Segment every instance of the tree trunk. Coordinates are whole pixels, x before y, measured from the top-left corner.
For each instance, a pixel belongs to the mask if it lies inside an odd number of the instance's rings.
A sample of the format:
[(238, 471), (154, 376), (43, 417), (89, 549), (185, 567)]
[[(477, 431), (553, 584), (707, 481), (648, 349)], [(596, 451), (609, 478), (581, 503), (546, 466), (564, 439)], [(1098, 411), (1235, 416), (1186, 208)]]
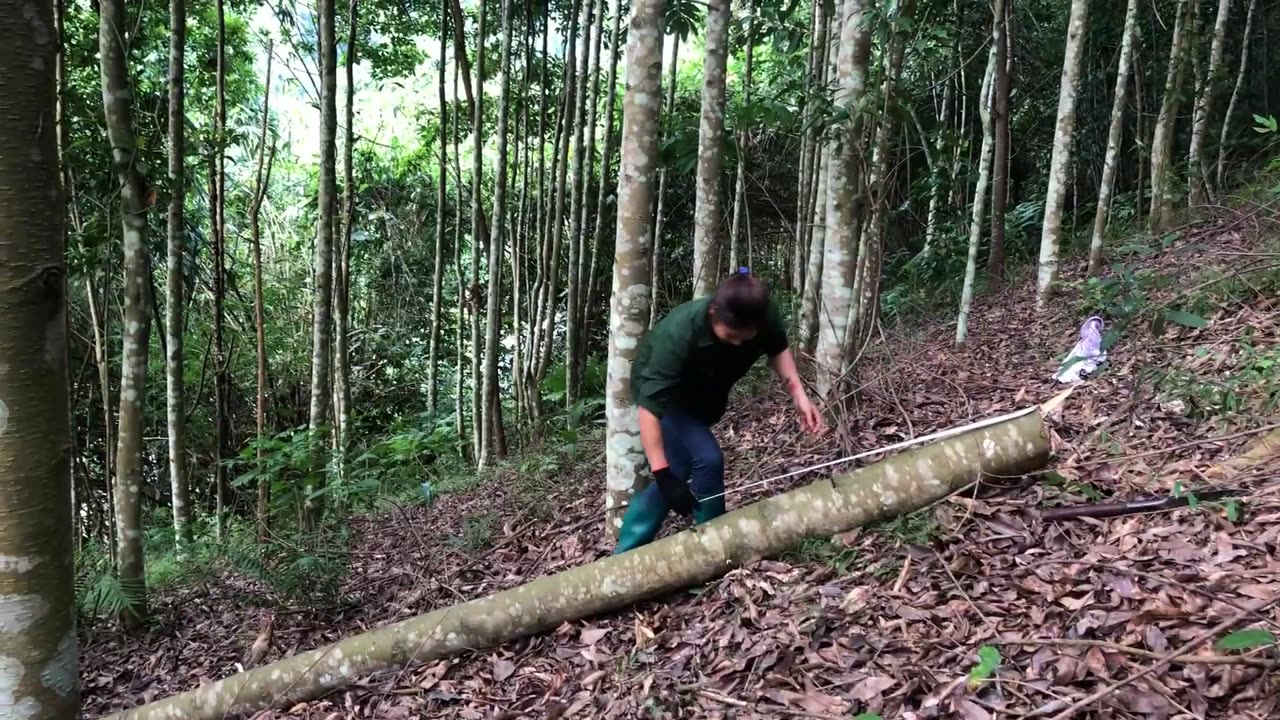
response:
[(481, 292), (479, 268), (479, 261), (482, 250), (482, 226), (484, 222), (483, 187), (483, 149), (484, 145), (483, 124), (484, 95), (480, 80), (483, 76), (486, 34), (486, 3), (480, 3), (478, 10), (476, 65), (477, 86), (472, 118), (473, 153), (471, 201), (472, 217), (472, 229), (470, 251), (470, 274), (468, 294), (470, 328), (471, 382), (470, 393), (472, 416), (472, 435), (474, 456), (479, 460), (486, 451), (482, 444), (486, 438), (488, 429), (483, 426), (486, 415), (481, 401), (482, 381), (482, 349), (480, 333), (480, 308)]
[(584, 178), (584, 168), (590, 170), (585, 158), (585, 127), (587, 123), (587, 109), (588, 81), (590, 74), (592, 33), (595, 23), (595, 8), (600, 0), (583, 0), (582, 46), (581, 61), (576, 80), (577, 86), (573, 117), (573, 162), (570, 191), (571, 196), (570, 209), (569, 255), (566, 275), (567, 297), (566, 301), (565, 398), (566, 409), (577, 402), (579, 380), (578, 373), (579, 362), (578, 357), (582, 349), (581, 327), (578, 315), (581, 290), (578, 269), (582, 261), (582, 215), (587, 182)]
[(224, 461), (228, 455), (228, 417), (229, 368), (225, 345), (225, 281), (226, 277), (225, 162), (227, 141), (225, 85), (226, 72), (225, 19), (224, 0), (216, 0), (217, 41), (216, 49), (215, 131), (212, 204), (213, 208), (213, 261), (215, 402), (215, 426), (214, 491), (216, 500), (215, 521), (215, 538), (220, 542), (224, 537), (226, 517), (226, 468)]
[(166, 331), (168, 335), (166, 365), (168, 450), (175, 543), (180, 552), (193, 541), (186, 469), (184, 389), (184, 326), (183, 319), (185, 222), (184, 217), (185, 187), (185, 79), (184, 64), (186, 29), (185, 0), (170, 0), (169, 106), (169, 175), (170, 197), (167, 232)]
[(1171, 47), (1161, 108), (1154, 128), (1151, 149), (1151, 202), (1148, 223), (1151, 232), (1157, 234), (1162, 233), (1172, 221), (1173, 208), (1171, 166), (1170, 161), (1174, 132), (1186, 63), (1187, 49), (1190, 43), (1187, 37), (1186, 26), (1190, 12), (1188, 0), (1179, 0), (1171, 43)]
[(615, 538), (631, 498), (642, 488), (640, 470), (646, 462), (640, 439), (637, 407), (633, 403), (630, 382), (631, 367), (648, 322), (650, 221), (659, 143), (659, 102), (661, 85), (665, 0), (633, 0), (629, 23), (626, 68), (627, 86), (624, 98), (620, 169), (618, 178), (616, 236), (608, 350), (606, 398), (606, 437), (607, 489), (605, 500), (607, 534)]
[(335, 424), (334, 432), (337, 449), (339, 473), (343, 471), (348, 443), (351, 397), (349, 358), (349, 286), (350, 252), (355, 205), (355, 186), (353, 174), (354, 118), (354, 67), (357, 61), (358, 0), (350, 0), (345, 69), (346, 95), (343, 161), (342, 233), (340, 242), (336, 244), (333, 263), (334, 362), (333, 367), (334, 412)]
[(1009, 53), (1008, 20), (1005, 0), (994, 0), (992, 41), (995, 47), (996, 55), (991, 104), (993, 142), (991, 220), (991, 243), (987, 270), (989, 289), (998, 289), (1004, 281), (1006, 203), (1008, 195), (1008, 181), (1010, 148), (1009, 121)]
[[(0, 406), (0, 564), (0, 642), (0, 716), (68, 720), (77, 717), (79, 695), (72, 532), (70, 427), (67, 364), (64, 201), (59, 171), (56, 125), (51, 121), (57, 108), (56, 43), (50, 40), (54, 21), (53, 3), (38, 3), (0, 12), (0, 117), (0, 243), (0, 385), (5, 391)], [(104, 95), (124, 78), (123, 56), (115, 42), (104, 54)], [(103, 28), (123, 26), (120, 5), (104, 2)], [(117, 154), (133, 146), (114, 143), (123, 136), (113, 122), (109, 127)]]
[(447, 138), (446, 134), (448, 110), (445, 79), (448, 38), (448, 0), (442, 0), (438, 89), (440, 124), (438, 140), (438, 155), (439, 159), (437, 186), (436, 231), (434, 246), (431, 317), (429, 347), (428, 404), (433, 415), (439, 410), (439, 348), (441, 336), (441, 296), (443, 285), (443, 241), (447, 201)]
[[(464, 347), (468, 339), (464, 331), (464, 321), (468, 295), (466, 281), (461, 260), (463, 190), (460, 151), (460, 132), (463, 122), (459, 105), (455, 102), (452, 129), (453, 156), (455, 176), (458, 180), (455, 193), (457, 210), (455, 214), (453, 247), (457, 297), (456, 305), (455, 383), (454, 403), (455, 409), (455, 426), (460, 455), (466, 456), (465, 449), (471, 446), (466, 439), (466, 415), (464, 356)], [(453, 97), (458, 98), (459, 80), (459, 62), (455, 61), (452, 84)], [(455, 15), (455, 21), (461, 24), (461, 15)]]
[(845, 0), (833, 26), (833, 33), (839, 28), (839, 50), (836, 60), (835, 106), (846, 109), (853, 121), (838, 136), (831, 149), (827, 182), (827, 211), (822, 269), (821, 296), (818, 312), (818, 341), (816, 353), (818, 395), (830, 401), (845, 373), (845, 342), (851, 307), (856, 301), (854, 290), (856, 281), (858, 233), (866, 207), (866, 199), (858, 196), (859, 177), (858, 169), (862, 155), (861, 139), (864, 121), (858, 109), (865, 91), (872, 30), (865, 0)]
[[(735, 568), (787, 551), (806, 539), (826, 537), (906, 514), (932, 504), (984, 477), (1018, 476), (1044, 466), (1050, 455), (1049, 434), (1040, 411), (1031, 408), (1020, 413), (991, 419), (926, 446), (750, 504), (711, 521), (622, 554), (615, 555), (479, 599), (406, 620), (226, 678), (195, 690), (111, 716), (108, 720), (146, 720), (181, 716), (190, 720), (216, 720), (230, 714), (246, 714), (273, 704), (282, 707), (330, 692), (376, 672), (440, 659), (463, 651), (489, 647), (708, 582)], [(660, 62), (654, 60), (650, 86), (657, 88)]]
[(268, 43), (267, 63), (254, 193), (249, 215), (254, 269), (254, 302), (256, 345), (256, 459), (260, 476), (257, 483), (256, 528), (258, 543), (267, 543), (270, 533), (270, 497), (271, 477), (263, 471), (265, 464), (267, 365), (261, 241), (261, 208), (267, 196), (275, 151), (274, 141), (268, 146), (270, 95), (272, 72), (272, 45)]
[(507, 141), (509, 80), (512, 37), (512, 0), (505, 0), (502, 5), (501, 31), (502, 35), (499, 63), (499, 88), (497, 130), (498, 151), (496, 184), (493, 203), (493, 228), (490, 236), (486, 314), (483, 398), (487, 416), (482, 424), (482, 439), (479, 457), (479, 467), (485, 467), (491, 452), (501, 458), (505, 453), (500, 451), (496, 440), (501, 423), (498, 374), (501, 330), (501, 297), (503, 258), (507, 219), (506, 207), (508, 146)]
[[(983, 218), (994, 145), (992, 117), (990, 112), (991, 92), (996, 70), (997, 45), (993, 42), (990, 50), (978, 100), (979, 115), (983, 133), (983, 140), (979, 157), (977, 182), (974, 195), (969, 233), (968, 254), (956, 330), (955, 343), (956, 347), (964, 347), (967, 341), (969, 317), (976, 284), (977, 262), (981, 240)], [(1004, 0), (995, 0), (998, 4)]]
[(888, 192), (887, 188), (890, 150), (889, 142), (895, 131), (895, 87), (900, 76), (906, 40), (906, 25), (913, 20), (914, 0), (899, 0), (893, 22), (894, 32), (889, 42), (881, 91), (882, 108), (874, 142), (870, 174), (865, 193), (868, 197), (871, 214), (862, 235), (862, 244), (866, 250), (858, 259), (861, 282), (854, 282), (859, 291), (851, 304), (844, 342), (844, 367), (853, 367), (862, 346), (872, 335), (872, 329), (879, 318), (880, 285), (883, 253), (883, 228), (888, 210)]
[[(138, 147), (133, 124), (130, 85), (123, 39), (129, 27), (122, 0), (103, 0), (100, 6), (99, 39), (103, 97), (108, 138), (120, 193), (123, 232), (124, 296), (118, 439), (116, 466), (115, 505), (120, 586), (128, 601), (120, 619), (128, 627), (135, 627), (146, 617), (146, 602), (142, 532), (141, 486), (143, 482), (143, 419), (151, 318), (148, 301), (147, 208), (144, 180), (135, 161)], [(50, 430), (50, 437), (59, 437), (66, 429)], [(34, 129), (28, 135), (38, 136)]]
[[(659, 170), (656, 211), (652, 243), (650, 309), (648, 325), (650, 329), (657, 323), (659, 308), (658, 298), (662, 266), (662, 243), (664, 230), (666, 209), (665, 204), (667, 174), (668, 169), (664, 163)], [(672, 40), (672, 57), (666, 91), (665, 110), (669, 119), (672, 115), (674, 106), (678, 77), (680, 36), (676, 34)], [(670, 126), (672, 122), (668, 119), (666, 125)]]
[(103, 460), (104, 487), (110, 500), (106, 505), (108, 520), (108, 533), (102, 540), (108, 546), (113, 568), (118, 568), (118, 544), (115, 540), (118, 529), (114, 500), (116, 491), (113, 473), (115, 466), (114, 454), (116, 434), (114, 430), (116, 425), (112, 407), (110, 380), (110, 358), (108, 342), (110, 335), (110, 298), (111, 276), (110, 247), (103, 249), (103, 261), (102, 278), (106, 285), (100, 296), (92, 271), (86, 279), (86, 293), (93, 332), (94, 346), (94, 360), (98, 373), (99, 392), (101, 399), (104, 425), (103, 434), (104, 455)]
[(707, 0), (702, 93), (696, 183), (692, 296), (696, 298), (710, 295), (717, 285), (720, 276), (718, 257), (723, 241), (723, 196), (721, 184), (723, 161), (723, 144), (729, 12), (730, 0)]
[(1194, 108), (1192, 131), (1188, 159), (1189, 201), (1191, 205), (1202, 205), (1210, 201), (1208, 154), (1205, 142), (1222, 65), (1227, 23), (1232, 0), (1219, 0), (1212, 39), (1208, 66), (1205, 73), (1200, 94)]
[[(729, 273), (736, 272), (739, 266), (739, 245), (746, 204), (746, 168), (748, 160), (747, 134), (744, 128), (736, 128), (737, 163), (734, 198), (731, 216)], [(742, 91), (744, 107), (749, 107), (752, 78), (753, 53), (754, 49), (755, 0), (747, 0), (747, 19), (745, 58)]]
[(822, 290), (821, 286), (824, 262), (826, 230), (826, 203), (828, 180), (831, 161), (829, 149), (820, 143), (815, 161), (818, 176), (813, 197), (818, 198), (818, 204), (812, 211), (809, 236), (809, 245), (803, 289), (800, 330), (801, 345), (804, 353), (813, 353), (817, 344), (818, 316)]
[(304, 493), (304, 519), (307, 529), (315, 529), (323, 513), (323, 495), (315, 496), (318, 483), (324, 483), (325, 464), (324, 460), (325, 446), (320, 432), (328, 421), (331, 397), (332, 321), (332, 271), (336, 183), (335, 152), (336, 128), (336, 63), (335, 0), (319, 0), (318, 20), (319, 30), (319, 61), (321, 76), (321, 117), (320, 158), (317, 210), (318, 220), (313, 262), (313, 289), (312, 368), (309, 428), (313, 458)]
[(551, 363), (556, 324), (562, 241), (563, 236), (566, 188), (569, 179), (568, 171), (573, 109), (576, 95), (577, 31), (582, 0), (574, 0), (564, 67), (563, 90), (563, 105), (559, 120), (559, 130), (554, 161), (555, 186), (553, 192), (553, 210), (549, 213), (551, 226), (547, 233), (550, 244), (548, 269), (543, 287), (542, 314), (538, 347), (539, 359), (534, 377), (535, 385), (540, 386)]
[[(930, 193), (926, 219), (926, 228), (924, 244), (919, 255), (926, 258), (931, 251), (936, 240), (939, 226), (944, 183), (955, 182), (954, 177), (944, 177), (944, 160), (943, 153), (947, 146), (946, 140), (948, 127), (951, 120), (951, 109), (954, 103), (954, 83), (945, 80), (941, 108), (938, 114), (938, 119), (935, 143), (935, 151), (936, 157), (932, 163)], [(922, 143), (928, 142), (922, 133)]]
[(1092, 234), (1087, 274), (1094, 277), (1100, 270), (1102, 259), (1102, 249), (1120, 157), (1120, 146), (1123, 134), (1123, 122), (1136, 28), (1137, 0), (1128, 0), (1118, 69), (1102, 176)]
[(1249, 0), (1245, 24), (1241, 39), (1240, 57), (1237, 69), (1236, 79), (1231, 97), (1222, 121), (1222, 125), (1219, 140), (1215, 174), (1216, 185), (1220, 192), (1224, 186), (1226, 157), (1231, 120), (1235, 113), (1248, 68), (1249, 51), (1257, 0)]
[[(807, 62), (806, 95), (802, 100), (802, 126), (805, 130), (802, 140), (800, 167), (798, 174), (796, 218), (794, 233), (795, 240), (794, 255), (792, 263), (791, 288), (794, 292), (802, 292), (808, 277), (806, 273), (812, 227), (809, 221), (814, 177), (818, 172), (818, 130), (813, 121), (813, 104), (811, 100), (820, 91), (824, 77), (827, 43), (825, 2), (813, 2), (811, 9), (811, 31)], [(803, 327), (803, 322), (799, 320), (799, 327)]]
[[(599, 260), (604, 212), (608, 190), (616, 188), (616, 175), (611, 173), (611, 161), (614, 148), (613, 137), (613, 120), (616, 108), (617, 95), (616, 90), (617, 72), (621, 51), (621, 19), (623, 8), (620, 0), (613, 0), (611, 4), (613, 17), (611, 32), (610, 61), (607, 83), (608, 89), (606, 105), (605, 142), (601, 159), (601, 169), (596, 206), (595, 224), (592, 233), (592, 255), (588, 278), (587, 308), (592, 309), (599, 308), (599, 274), (597, 268)], [(593, 313), (587, 316), (588, 337), (595, 322)], [(651, 286), (656, 285), (656, 273), (651, 280)], [(655, 239), (653, 255), (657, 256)], [(653, 308), (651, 303), (650, 312), (651, 321)]]
[(1053, 148), (1051, 156), (1037, 277), (1037, 308), (1043, 310), (1057, 283), (1059, 247), (1062, 231), (1062, 212), (1065, 202), (1068, 170), (1072, 153), (1078, 83), (1088, 12), (1089, 0), (1072, 0), (1063, 65)]

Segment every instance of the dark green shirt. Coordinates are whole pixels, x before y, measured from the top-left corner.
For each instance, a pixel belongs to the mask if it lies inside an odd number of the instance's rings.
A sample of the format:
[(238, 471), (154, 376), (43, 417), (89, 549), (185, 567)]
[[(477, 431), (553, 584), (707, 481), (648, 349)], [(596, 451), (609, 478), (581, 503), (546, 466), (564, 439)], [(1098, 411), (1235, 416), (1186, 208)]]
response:
[(715, 337), (708, 311), (712, 298), (706, 297), (685, 303), (673, 309), (643, 338), (632, 368), (631, 385), (634, 401), (660, 418), (669, 412), (679, 412), (712, 424), (723, 415), (731, 388), (762, 355), (773, 357), (788, 349), (786, 328), (776, 307), (771, 303), (768, 314), (769, 322), (754, 338), (737, 346), (721, 342)]

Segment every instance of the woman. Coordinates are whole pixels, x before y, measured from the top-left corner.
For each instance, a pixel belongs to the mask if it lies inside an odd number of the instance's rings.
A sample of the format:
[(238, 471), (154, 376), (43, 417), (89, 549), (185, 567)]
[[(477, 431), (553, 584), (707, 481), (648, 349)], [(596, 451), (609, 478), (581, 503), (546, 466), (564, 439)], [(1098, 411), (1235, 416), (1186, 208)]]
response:
[(695, 522), (703, 523), (724, 513), (724, 462), (721, 450), (710, 428), (724, 414), (730, 390), (762, 356), (768, 356), (770, 365), (788, 390), (805, 431), (817, 434), (825, 429), (821, 415), (810, 401), (800, 381), (788, 343), (786, 329), (764, 283), (744, 269), (722, 281), (712, 296), (691, 301), (674, 308), (643, 339), (631, 372), (632, 395), (639, 408), (640, 437), (654, 481), (634, 497), (623, 519), (615, 555), (645, 544), (656, 537), (669, 509), (694, 518)]

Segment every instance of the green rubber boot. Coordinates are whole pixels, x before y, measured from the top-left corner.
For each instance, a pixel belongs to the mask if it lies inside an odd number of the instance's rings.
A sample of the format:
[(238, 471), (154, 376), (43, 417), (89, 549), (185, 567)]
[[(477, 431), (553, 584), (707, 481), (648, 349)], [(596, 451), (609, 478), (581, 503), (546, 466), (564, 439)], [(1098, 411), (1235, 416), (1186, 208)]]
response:
[(726, 510), (724, 496), (707, 499), (699, 498), (699, 506), (694, 510), (693, 517), (696, 524), (702, 524), (718, 517), (724, 514)]
[(624, 515), (617, 544), (613, 552), (616, 555), (644, 545), (652, 541), (657, 535), (667, 514), (668, 508), (656, 485), (652, 482), (646, 489), (634, 497), (627, 511)]

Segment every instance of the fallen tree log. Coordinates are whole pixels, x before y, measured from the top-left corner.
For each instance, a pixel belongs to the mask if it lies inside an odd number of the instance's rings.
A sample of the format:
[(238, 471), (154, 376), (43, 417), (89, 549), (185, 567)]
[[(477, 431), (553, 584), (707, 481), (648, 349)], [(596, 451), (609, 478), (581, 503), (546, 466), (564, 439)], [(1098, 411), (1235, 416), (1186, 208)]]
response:
[(237, 674), (184, 693), (112, 715), (117, 720), (183, 719), (214, 720), (314, 698), (374, 673), (499, 644), (554, 628), (562, 624), (710, 581), (733, 568), (787, 551), (805, 538), (828, 536), (917, 510), (984, 476), (1017, 476), (1042, 467), (1050, 455), (1050, 443), (1041, 408), (1032, 408), (1018, 415), (979, 424), (965, 432), (858, 469), (755, 502), (708, 522), (623, 554), (605, 558), (498, 593), (415, 617)]

